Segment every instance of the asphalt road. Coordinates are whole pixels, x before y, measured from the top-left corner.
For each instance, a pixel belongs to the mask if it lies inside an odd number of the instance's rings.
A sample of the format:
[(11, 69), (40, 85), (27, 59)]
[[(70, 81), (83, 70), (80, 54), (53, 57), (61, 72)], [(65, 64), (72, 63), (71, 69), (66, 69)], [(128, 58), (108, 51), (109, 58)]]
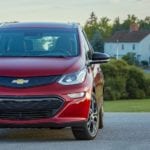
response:
[(92, 141), (76, 141), (73, 136), (70, 129), (57, 130), (41, 129), (0, 129), (0, 150), (150, 150), (150, 113), (105, 113), (105, 126), (103, 130), (100, 130), (96, 139)]

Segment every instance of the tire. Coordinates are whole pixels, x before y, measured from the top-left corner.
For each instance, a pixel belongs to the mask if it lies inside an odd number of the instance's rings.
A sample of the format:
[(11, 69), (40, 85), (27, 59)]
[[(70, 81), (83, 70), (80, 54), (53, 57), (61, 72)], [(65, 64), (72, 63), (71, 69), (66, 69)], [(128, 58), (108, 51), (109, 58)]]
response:
[(102, 129), (104, 127), (103, 116), (103, 106), (101, 106), (99, 114), (99, 129)]
[(92, 96), (90, 109), (89, 116), (88, 120), (84, 126), (80, 127), (72, 127), (72, 131), (74, 135), (77, 140), (91, 140), (95, 138), (97, 134), (99, 126), (99, 116), (98, 107), (96, 101), (96, 99), (93, 93)]

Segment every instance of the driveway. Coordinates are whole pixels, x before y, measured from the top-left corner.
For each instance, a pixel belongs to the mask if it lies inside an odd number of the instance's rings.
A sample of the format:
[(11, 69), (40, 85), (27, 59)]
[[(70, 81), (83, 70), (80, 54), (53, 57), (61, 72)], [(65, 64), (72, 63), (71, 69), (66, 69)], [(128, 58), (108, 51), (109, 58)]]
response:
[(150, 113), (105, 113), (105, 126), (103, 130), (99, 131), (98, 135), (96, 139), (92, 141), (75, 141), (70, 129), (57, 130), (41, 129), (0, 129), (0, 150), (149, 150), (150, 148)]

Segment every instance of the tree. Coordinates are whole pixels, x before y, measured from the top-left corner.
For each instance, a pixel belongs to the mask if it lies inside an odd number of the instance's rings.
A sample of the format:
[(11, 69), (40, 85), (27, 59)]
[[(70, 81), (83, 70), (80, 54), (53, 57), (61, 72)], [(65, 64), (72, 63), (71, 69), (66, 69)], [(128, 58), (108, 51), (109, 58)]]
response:
[(150, 16), (147, 16), (147, 18), (146, 16), (144, 20), (139, 20), (140, 30), (150, 30)]
[(122, 24), (120, 22), (120, 18), (119, 17), (115, 18), (115, 19), (113, 23), (112, 30), (112, 34), (113, 34), (118, 31), (121, 31), (122, 29)]
[(131, 24), (135, 23), (138, 24), (139, 24), (139, 22), (138, 18), (134, 15), (128, 15), (126, 19), (121, 23), (120, 22), (120, 18), (119, 17), (115, 18), (114, 23), (113, 21), (112, 32), (113, 34), (118, 31), (129, 31)]
[(138, 18), (134, 15), (128, 15), (127, 19), (125, 19), (122, 25), (123, 29), (125, 30), (129, 30), (130, 29), (130, 25), (134, 23), (138, 23)]
[(98, 25), (97, 18), (94, 12), (91, 13), (89, 18), (84, 26), (84, 29), (86, 33), (89, 40), (91, 40), (96, 30), (98, 30)]
[(96, 24), (97, 24), (97, 18), (94, 12), (91, 12), (89, 19), (87, 20), (87, 24), (88, 26), (92, 26)]
[(96, 30), (91, 40), (91, 44), (94, 50), (97, 51), (104, 52), (104, 44), (101, 34), (99, 30)]
[(98, 26), (100, 31), (102, 35), (103, 40), (107, 40), (106, 39), (111, 36), (112, 32), (112, 26), (109, 24), (110, 20), (110, 19), (106, 17), (102, 17), (99, 22)]

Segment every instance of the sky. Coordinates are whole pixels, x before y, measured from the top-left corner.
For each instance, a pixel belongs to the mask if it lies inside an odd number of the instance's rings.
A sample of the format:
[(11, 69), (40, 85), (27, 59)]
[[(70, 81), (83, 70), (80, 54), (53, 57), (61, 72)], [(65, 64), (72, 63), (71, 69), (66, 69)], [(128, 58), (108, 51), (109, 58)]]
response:
[(150, 0), (0, 0), (0, 22), (13, 21), (19, 21), (24, 22), (33, 21), (37, 21), (64, 22), (77, 22), (83, 25), (84, 25), (86, 21), (89, 17), (91, 12), (94, 11), (97, 17), (100, 18), (105, 16), (113, 20), (115, 18), (119, 16), (123, 21), (126, 18), (128, 14), (134, 14), (141, 19), (145, 18), (146, 16), (150, 16)]

